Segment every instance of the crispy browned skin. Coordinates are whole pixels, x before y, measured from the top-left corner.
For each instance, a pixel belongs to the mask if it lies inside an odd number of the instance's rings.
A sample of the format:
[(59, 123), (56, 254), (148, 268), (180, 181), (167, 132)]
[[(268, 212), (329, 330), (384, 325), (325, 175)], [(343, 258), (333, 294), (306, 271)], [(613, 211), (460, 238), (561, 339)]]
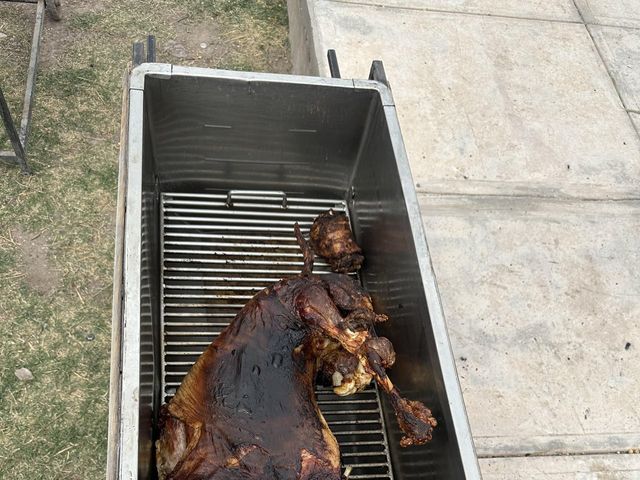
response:
[(389, 340), (374, 335), (370, 325), (355, 329), (349, 328), (349, 316), (356, 312), (359, 327), (367, 316), (372, 324), (379, 316), (373, 312), (370, 298), (355, 281), (343, 275), (312, 275), (311, 271), (313, 258), (296, 225), (296, 232), (305, 254), (305, 266), (302, 275), (283, 280), (259, 293), (249, 301), (229, 326), (204, 352), (184, 379), (174, 398), (161, 410), (160, 437), (156, 444), (158, 472), (161, 480), (237, 480), (241, 479), (284, 480), (341, 480), (339, 447), (320, 412), (315, 399), (314, 384), (318, 369), (339, 371), (341, 361), (350, 364), (345, 371), (361, 369), (363, 375), (374, 378), (391, 397), (401, 428), (407, 433), (401, 445), (420, 444), (429, 441), (435, 422), (426, 406), (403, 399), (386, 374), (384, 368), (392, 364), (395, 356)]
[(310, 236), (311, 244), (315, 253), (323, 258), (327, 261), (334, 272), (341, 273), (347, 273), (359, 270), (364, 260), (361, 249), (357, 243), (356, 243), (349, 225), (349, 221), (345, 213), (330, 210), (319, 215), (315, 220), (310, 231)]

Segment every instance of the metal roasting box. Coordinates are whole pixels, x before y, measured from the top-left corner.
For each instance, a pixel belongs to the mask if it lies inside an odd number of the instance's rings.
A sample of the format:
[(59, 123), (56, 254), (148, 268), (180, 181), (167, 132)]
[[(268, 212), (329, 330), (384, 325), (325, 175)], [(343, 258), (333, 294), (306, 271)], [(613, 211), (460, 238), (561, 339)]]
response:
[[(171, 397), (196, 358), (256, 292), (285, 276), (299, 273), (303, 261), (292, 231), (296, 220), (306, 233), (316, 215), (330, 208), (346, 211), (367, 260), (358, 276), (373, 298), (375, 309), (391, 318), (377, 330), (393, 342), (398, 356), (389, 376), (406, 397), (423, 401), (440, 422), (429, 445), (404, 449), (399, 446), (400, 433), (391, 407), (374, 386), (351, 397), (337, 397), (328, 388), (317, 388), (318, 403), (340, 445), (343, 466), (353, 466), (349, 480), (476, 479), (480, 476), (417, 201), (391, 92), (384, 81), (310, 77), (215, 70), (146, 63), (132, 70), (124, 96), (115, 262), (109, 439), (107, 479), (156, 479), (154, 449), (158, 408)], [(318, 259), (314, 272), (329, 272), (329, 268)]]

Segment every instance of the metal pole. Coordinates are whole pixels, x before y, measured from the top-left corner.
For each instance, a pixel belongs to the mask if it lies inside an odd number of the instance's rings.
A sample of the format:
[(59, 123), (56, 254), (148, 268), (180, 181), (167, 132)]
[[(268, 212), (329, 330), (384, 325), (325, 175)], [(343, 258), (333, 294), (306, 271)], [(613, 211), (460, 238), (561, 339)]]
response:
[(27, 174), (31, 173), (25, 159), (25, 152), (17, 131), (16, 131), (10, 111), (1, 88), (0, 89), (0, 112), (5, 128), (5, 130), (10, 140), (16, 156), (2, 155), (2, 158), (12, 161), (17, 161), (21, 168), (23, 173)]
[(35, 95), (35, 87), (37, 72), (37, 65), (43, 27), (45, 10), (45, 5), (44, 0), (38, 0), (32, 45), (30, 61), (28, 71), (27, 81), (21, 120), (20, 139), (25, 152), (27, 148), (28, 137), (30, 132), (33, 102)]

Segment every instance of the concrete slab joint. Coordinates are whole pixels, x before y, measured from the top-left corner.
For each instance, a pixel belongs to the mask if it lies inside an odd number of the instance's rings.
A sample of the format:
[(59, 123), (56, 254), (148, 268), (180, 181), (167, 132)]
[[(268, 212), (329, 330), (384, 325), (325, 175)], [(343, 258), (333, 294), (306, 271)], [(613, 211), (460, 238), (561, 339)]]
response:
[(615, 27), (590, 26), (590, 30), (608, 69), (614, 79), (623, 102), (628, 111), (640, 112), (640, 30)]
[(593, 24), (630, 27), (635, 28), (640, 28), (640, 3), (633, 0), (575, 0), (575, 3), (579, 10), (585, 22), (589, 24)]
[(549, 0), (545, 1), (535, 0), (521, 0), (517, 2), (510, 0), (459, 0), (455, 1), (449, 0), (334, 0), (339, 2), (383, 7), (390, 7), (402, 9), (436, 12), (460, 13), (472, 15), (478, 15), (535, 19), (555, 21), (576, 22), (580, 21), (580, 17), (572, 0)]

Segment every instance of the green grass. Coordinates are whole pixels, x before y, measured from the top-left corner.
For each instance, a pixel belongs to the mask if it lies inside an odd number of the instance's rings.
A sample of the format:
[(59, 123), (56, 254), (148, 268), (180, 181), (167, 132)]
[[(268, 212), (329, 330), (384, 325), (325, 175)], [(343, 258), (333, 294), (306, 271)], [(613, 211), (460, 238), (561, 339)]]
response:
[[(131, 44), (155, 33), (158, 41), (158, 60), (192, 65), (268, 71), (287, 69), (286, 6), (285, 0), (113, 0), (95, 3), (65, 0), (62, 24), (46, 23), (28, 157), (35, 175), (23, 176), (17, 168), (0, 164), (0, 478), (16, 480), (53, 479), (103, 479), (106, 456), (112, 263), (122, 76), (130, 57)], [(0, 80), (14, 115), (19, 118), (34, 18), (34, 7), (0, 4), (0, 31), (9, 36), (0, 42)], [(181, 62), (162, 50), (165, 40), (185, 40), (185, 25), (214, 25), (224, 55), (195, 57)], [(48, 255), (39, 267), (51, 277), (52, 292), (44, 293), (33, 285), (28, 275), (29, 253), (40, 241), (47, 245)], [(22, 366), (31, 369), (35, 379), (30, 382), (20, 382), (13, 372)], [(0, 149), (9, 148), (1, 132)], [(22, 244), (14, 233), (21, 230)]]
[(192, 0), (193, 9), (201, 13), (208, 13), (215, 16), (223, 16), (232, 19), (242, 19), (248, 17), (256, 21), (262, 22), (268, 25), (279, 26), (287, 26), (287, 13), (281, 2), (269, 0)]
[(69, 24), (70, 28), (78, 30), (88, 30), (96, 26), (100, 23), (101, 19), (101, 15), (98, 13), (90, 12), (73, 15), (70, 19)]
[(45, 72), (42, 76), (42, 83), (46, 84), (48, 89), (51, 89), (55, 94), (57, 98), (66, 98), (86, 94), (88, 90), (95, 88), (97, 83), (98, 75), (95, 68), (83, 66), (79, 68), (71, 68), (59, 71)]

